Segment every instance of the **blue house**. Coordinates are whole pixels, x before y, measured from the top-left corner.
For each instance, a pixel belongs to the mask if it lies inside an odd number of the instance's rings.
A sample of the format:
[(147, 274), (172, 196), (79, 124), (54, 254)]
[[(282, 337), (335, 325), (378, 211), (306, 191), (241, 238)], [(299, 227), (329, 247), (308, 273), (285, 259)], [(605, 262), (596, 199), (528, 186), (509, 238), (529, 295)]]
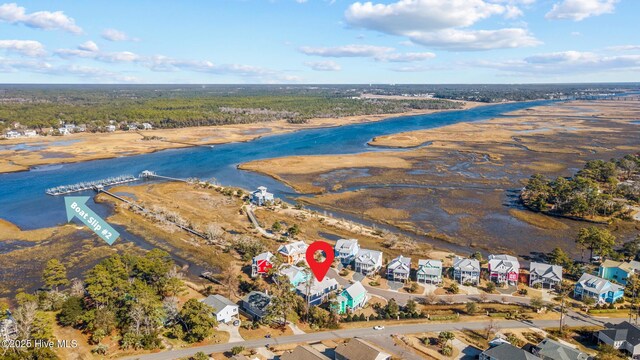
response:
[(303, 283), (310, 279), (310, 272), (300, 267), (292, 265), (284, 265), (279, 269), (278, 274), (281, 276), (285, 276), (288, 280), (292, 287), (296, 287), (302, 283)]
[(307, 301), (309, 305), (320, 305), (326, 301), (329, 298), (330, 294), (337, 291), (339, 286), (337, 281), (332, 278), (325, 277), (321, 282), (317, 281), (314, 277), (309, 284), (309, 282), (300, 283), (296, 288), (297, 293)]
[(340, 261), (345, 266), (350, 264), (354, 260), (360, 249), (357, 239), (340, 239), (336, 241), (335, 249), (335, 255)]
[(622, 262), (610, 260), (606, 260), (599, 266), (598, 276), (599, 276), (605, 279), (615, 281), (623, 285), (626, 285), (627, 280), (631, 275), (635, 274), (640, 273), (640, 262), (636, 261)]
[(590, 274), (584, 273), (576, 284), (574, 291), (574, 296), (578, 299), (583, 299), (586, 297), (593, 298), (598, 303), (613, 303), (624, 296), (624, 288), (605, 279)]

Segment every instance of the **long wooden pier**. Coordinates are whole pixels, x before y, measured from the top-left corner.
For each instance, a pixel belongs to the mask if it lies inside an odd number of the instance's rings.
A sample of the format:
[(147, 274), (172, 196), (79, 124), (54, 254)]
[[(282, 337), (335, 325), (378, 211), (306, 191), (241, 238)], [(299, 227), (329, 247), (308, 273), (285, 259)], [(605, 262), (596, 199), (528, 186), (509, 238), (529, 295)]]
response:
[(53, 188), (48, 189), (44, 192), (49, 195), (55, 196), (71, 194), (72, 193), (103, 188), (107, 186), (111, 186), (123, 184), (137, 181), (140, 179), (130, 175), (122, 175), (124, 176), (112, 177), (105, 179), (95, 181), (83, 182), (71, 185), (64, 185)]

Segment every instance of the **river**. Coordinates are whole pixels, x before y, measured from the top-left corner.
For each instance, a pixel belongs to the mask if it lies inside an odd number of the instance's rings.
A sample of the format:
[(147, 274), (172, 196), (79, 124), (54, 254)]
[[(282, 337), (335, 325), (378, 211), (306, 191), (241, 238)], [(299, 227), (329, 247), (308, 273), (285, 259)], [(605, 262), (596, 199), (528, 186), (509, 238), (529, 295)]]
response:
[[(250, 142), (224, 144), (213, 147), (197, 147), (167, 150), (148, 154), (60, 165), (37, 167), (25, 172), (0, 174), (0, 218), (7, 220), (25, 229), (31, 229), (54, 226), (66, 222), (64, 196), (55, 197), (44, 194), (47, 188), (127, 174), (136, 175), (144, 170), (151, 170), (160, 175), (182, 178), (196, 177), (202, 179), (214, 178), (223, 185), (253, 189), (260, 185), (266, 186), (280, 198), (294, 199), (297, 195), (293, 190), (273, 179), (254, 173), (238, 170), (237, 164), (259, 159), (299, 155), (348, 154), (370, 151), (387, 151), (389, 150), (366, 145), (373, 137), (401, 132), (439, 127), (460, 122), (480, 121), (496, 117), (508, 112), (551, 103), (549, 100), (481, 106), (467, 110), (441, 112), (432, 114), (391, 118), (382, 121), (349, 125), (338, 127), (303, 130), (296, 132), (262, 137)], [(99, 214), (105, 216), (112, 210), (107, 206), (90, 202), (90, 206)]]

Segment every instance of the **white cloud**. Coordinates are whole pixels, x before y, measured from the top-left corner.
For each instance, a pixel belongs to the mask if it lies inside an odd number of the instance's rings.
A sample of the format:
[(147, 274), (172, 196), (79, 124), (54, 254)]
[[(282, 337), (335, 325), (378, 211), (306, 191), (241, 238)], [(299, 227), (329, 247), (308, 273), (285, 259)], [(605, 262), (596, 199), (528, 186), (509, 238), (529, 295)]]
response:
[(142, 57), (134, 53), (128, 51), (116, 52), (102, 52), (99, 48), (93, 41), (88, 41), (82, 44), (81, 44), (75, 49), (59, 49), (55, 51), (55, 54), (60, 57), (68, 59), (76, 57), (83, 58), (89, 58), (104, 62), (113, 63), (127, 63), (136, 62), (142, 60)]
[(497, 30), (464, 30), (450, 29), (426, 33), (416, 33), (411, 35), (412, 42), (435, 48), (439, 48), (449, 50), (458, 50), (463, 51), (526, 47), (538, 45), (542, 43), (529, 34), (525, 29), (517, 28), (506, 28)]
[(376, 60), (382, 61), (395, 62), (416, 62), (434, 58), (437, 56), (433, 53), (429, 52), (410, 52), (408, 53), (400, 53), (382, 54), (377, 57), (376, 56)]
[(405, 36), (414, 43), (459, 51), (532, 46), (540, 43), (527, 30), (520, 28), (511, 28), (492, 30), (465, 30), (479, 21), (498, 14), (511, 19), (522, 15), (522, 11), (514, 4), (521, 3), (530, 3), (530, 1), (521, 2), (515, 1), (497, 1), (501, 3), (481, 0), (400, 0), (390, 4), (378, 4), (357, 2), (351, 5), (345, 13), (345, 18), (348, 24), (355, 27), (364, 28), (392, 35)]
[(328, 47), (314, 47), (304, 46), (300, 48), (301, 52), (307, 55), (312, 55), (326, 57), (374, 57), (387, 52), (393, 51), (393, 48), (387, 47), (368, 45), (344, 45), (346, 46)]
[(14, 52), (23, 55), (33, 57), (37, 57), (44, 56), (46, 53), (44, 46), (40, 42), (32, 40), (0, 40), (0, 49), (4, 49), (10, 52)]
[(436, 55), (430, 52), (422, 52), (396, 53), (394, 48), (388, 47), (369, 45), (343, 45), (345, 46), (327, 47), (316, 47), (304, 46), (299, 49), (303, 54), (325, 57), (332, 57), (336, 58), (349, 57), (361, 57), (372, 58), (377, 61), (390, 62), (411, 62), (427, 60), (435, 57)]
[(633, 51), (640, 50), (640, 45), (620, 45), (616, 46), (613, 46), (607, 47), (607, 50), (614, 51)]
[(29, 27), (47, 30), (62, 30), (77, 34), (82, 33), (82, 29), (75, 24), (75, 20), (67, 16), (61, 11), (56, 11), (52, 12), (48, 11), (40, 11), (27, 14), (25, 8), (19, 6), (15, 3), (7, 3), (0, 5), (0, 21), (2, 21), (13, 24), (23, 24)]
[(337, 63), (329, 60), (329, 61), (306, 62), (304, 64), (312, 69), (316, 71), (339, 71), (341, 70), (341, 66)]
[(109, 28), (110, 29), (106, 29), (101, 33), (101, 37), (109, 41), (117, 42), (122, 41), (138, 41), (140, 40), (136, 38), (132, 38), (125, 33), (125, 32), (115, 29)]
[(592, 16), (596, 16), (613, 12), (615, 8), (615, 4), (620, 0), (564, 0), (561, 2), (554, 4), (552, 8), (545, 16), (548, 19), (567, 19), (576, 21), (580, 21)]
[(575, 73), (591, 73), (624, 70), (640, 70), (640, 55), (620, 55), (614, 56), (606, 55), (590, 52), (568, 51), (538, 54), (519, 60), (508, 60), (495, 62), (485, 61), (474, 62), (471, 65), (497, 69), (515, 74), (535, 76), (554, 75), (559, 75)]
[(71, 65), (52, 65), (50, 62), (29, 60), (27, 61), (14, 59), (0, 58), (0, 72), (10, 73), (23, 72), (27, 72), (55, 76), (69, 76), (89, 80), (93, 82), (106, 83), (141, 82), (138, 78), (120, 73), (98, 68), (85, 66)]

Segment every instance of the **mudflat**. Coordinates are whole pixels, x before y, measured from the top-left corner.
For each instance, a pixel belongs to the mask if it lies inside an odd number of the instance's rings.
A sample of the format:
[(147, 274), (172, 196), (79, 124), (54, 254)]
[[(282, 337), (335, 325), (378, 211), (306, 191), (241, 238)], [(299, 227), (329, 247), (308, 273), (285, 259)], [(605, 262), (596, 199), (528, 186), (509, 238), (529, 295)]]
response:
[[(459, 123), (439, 128), (381, 136), (371, 140), (370, 145), (389, 147), (389, 150), (350, 155), (311, 156), (270, 159), (243, 164), (241, 168), (257, 171), (281, 180), (299, 191), (316, 194), (300, 199), (307, 203), (392, 225), (415, 234), (427, 241), (433, 238), (493, 252), (502, 251), (527, 256), (540, 250), (560, 246), (579, 256), (573, 241), (578, 229), (588, 225), (584, 222), (529, 213), (518, 202), (518, 191), (532, 174), (541, 173), (549, 177), (570, 176), (588, 160), (613, 158), (640, 151), (640, 101), (619, 100), (574, 101), (530, 108), (481, 122)], [(621, 242), (636, 235), (635, 228), (640, 226), (639, 222), (617, 222), (610, 227)]]
[[(226, 143), (251, 141), (262, 136), (286, 133), (305, 129), (340, 126), (366, 122), (380, 121), (390, 117), (426, 114), (448, 110), (415, 110), (410, 112), (391, 114), (361, 115), (333, 118), (314, 118), (303, 124), (291, 124), (284, 120), (262, 123), (150, 130), (142, 131), (118, 131), (110, 133), (78, 133), (65, 136), (53, 136), (0, 140), (0, 173), (22, 171), (34, 166), (77, 162), (149, 153), (167, 149), (213, 145)], [(471, 102), (465, 102), (463, 110), (486, 104)]]

